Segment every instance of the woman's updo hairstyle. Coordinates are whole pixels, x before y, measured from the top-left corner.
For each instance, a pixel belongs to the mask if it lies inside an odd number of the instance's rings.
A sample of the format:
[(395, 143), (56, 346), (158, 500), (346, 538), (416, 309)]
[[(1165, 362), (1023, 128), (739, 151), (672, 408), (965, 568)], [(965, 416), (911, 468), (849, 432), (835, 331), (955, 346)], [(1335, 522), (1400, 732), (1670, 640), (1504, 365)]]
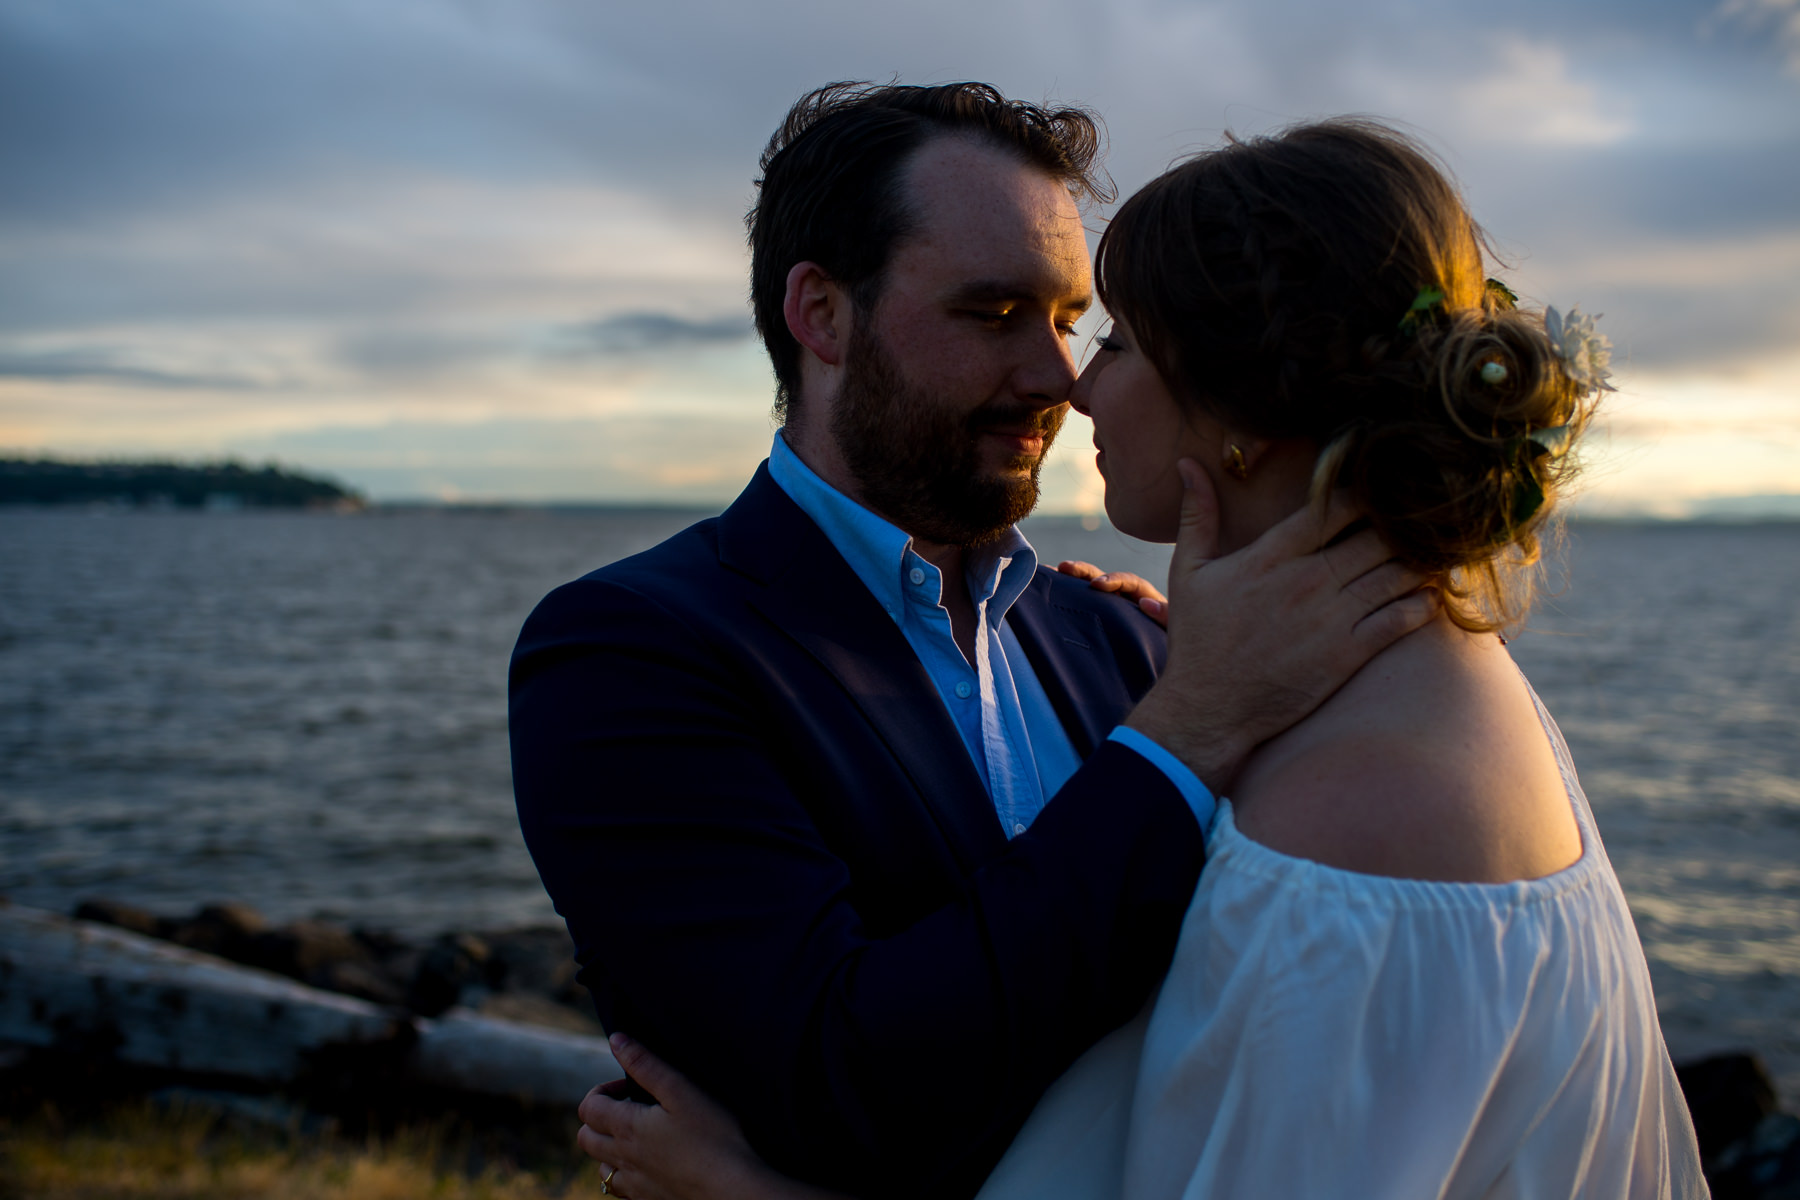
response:
[(1132, 196), (1117, 212), (1101, 240), (1096, 261), (1097, 290), (1108, 309), (1128, 322), (1141, 348), (1174, 392), (1232, 428), (1270, 439), (1307, 439), (1321, 445), (1314, 499), (1333, 487), (1347, 488), (1400, 559), (1434, 579), (1452, 619), (1465, 629), (1490, 632), (1522, 619), (1530, 600), (1531, 572), (1555, 497), (1575, 468), (1566, 449), (1590, 418), (1588, 390), (1568, 378), (1539, 314), (1515, 308), (1511, 292), (1486, 280), (1483, 237), (1445, 173), (1413, 140), (1374, 121), (1344, 118), (1306, 124), (1209, 151), (1179, 164)]

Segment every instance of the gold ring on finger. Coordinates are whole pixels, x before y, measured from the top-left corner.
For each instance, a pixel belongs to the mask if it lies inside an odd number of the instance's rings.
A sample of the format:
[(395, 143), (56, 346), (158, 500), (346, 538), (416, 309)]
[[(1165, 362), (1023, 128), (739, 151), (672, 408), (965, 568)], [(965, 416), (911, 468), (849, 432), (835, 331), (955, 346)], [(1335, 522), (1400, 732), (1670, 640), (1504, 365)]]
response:
[(603, 1178), (602, 1182), (601, 1195), (606, 1196), (616, 1195), (610, 1191), (610, 1185), (619, 1168), (615, 1166)]

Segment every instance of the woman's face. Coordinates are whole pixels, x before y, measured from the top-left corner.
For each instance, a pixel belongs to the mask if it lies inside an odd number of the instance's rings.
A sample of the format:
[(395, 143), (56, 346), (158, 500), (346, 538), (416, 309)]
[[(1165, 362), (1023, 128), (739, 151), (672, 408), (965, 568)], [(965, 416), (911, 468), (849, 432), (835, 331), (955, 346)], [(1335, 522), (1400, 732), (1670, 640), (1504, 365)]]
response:
[(1216, 422), (1179, 404), (1151, 362), (1144, 356), (1130, 326), (1118, 317), (1083, 371), (1070, 397), (1073, 408), (1093, 420), (1096, 464), (1106, 483), (1105, 507), (1114, 526), (1132, 537), (1155, 542), (1174, 542), (1178, 526), (1183, 487), (1176, 463), (1183, 457), (1193, 458), (1209, 471), (1220, 460), (1223, 432)]

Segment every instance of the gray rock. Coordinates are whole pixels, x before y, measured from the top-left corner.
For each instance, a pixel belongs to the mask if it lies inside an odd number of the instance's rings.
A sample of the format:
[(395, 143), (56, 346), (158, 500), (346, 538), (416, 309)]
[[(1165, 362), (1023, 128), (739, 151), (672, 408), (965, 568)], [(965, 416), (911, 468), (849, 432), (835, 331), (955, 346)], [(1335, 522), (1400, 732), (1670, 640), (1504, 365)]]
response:
[(256, 909), (238, 903), (223, 903), (204, 906), (193, 917), (172, 924), (165, 922), (164, 938), (186, 947), (239, 962), (248, 962), (254, 954), (257, 940), (267, 929), (267, 921)]
[(494, 1005), (533, 1025), (588, 1034), (599, 1028), (591, 997), (577, 981), (573, 945), (564, 928), (543, 926), (444, 935), (422, 946), (375, 928), (347, 928), (323, 920), (297, 921), (274, 928), (251, 906), (228, 902), (209, 904), (186, 918), (167, 918), (111, 900), (87, 900), (76, 915), (282, 975), (323, 990), (391, 1006), (404, 1006), (420, 1016), (435, 1017), (456, 1006), (483, 1011)]
[(1750, 1053), (1720, 1055), (1679, 1065), (1676, 1071), (1694, 1123), (1703, 1165), (1714, 1200), (1800, 1200), (1800, 1118), (1779, 1111), (1775, 1088), (1763, 1063)]
[(163, 938), (170, 923), (152, 913), (120, 902), (93, 897), (80, 903), (74, 913), (75, 918), (113, 926), (146, 936)]
[(338, 926), (315, 921), (297, 921), (276, 929), (263, 931), (254, 938), (249, 958), (240, 960), (318, 986), (315, 980), (328, 978), (337, 965), (347, 963), (372, 964), (374, 960), (367, 947), (348, 931)]
[(598, 1021), (574, 1009), (536, 993), (510, 991), (491, 995), (484, 1000), (477, 1011), (482, 1016), (527, 1025), (594, 1037), (605, 1035)]
[(499, 989), (499, 974), (504, 970), (484, 940), (471, 934), (446, 934), (435, 941), (426, 951), (411, 982), (407, 995), (408, 1007), (422, 1016), (435, 1017), (455, 1006), (476, 1007), (489, 994)]

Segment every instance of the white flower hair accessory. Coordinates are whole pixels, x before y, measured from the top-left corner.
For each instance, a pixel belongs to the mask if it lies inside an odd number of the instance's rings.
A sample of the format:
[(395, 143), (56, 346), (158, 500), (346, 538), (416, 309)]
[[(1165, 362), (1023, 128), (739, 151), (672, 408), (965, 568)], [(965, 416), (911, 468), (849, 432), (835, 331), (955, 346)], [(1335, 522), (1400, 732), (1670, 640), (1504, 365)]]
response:
[(1546, 308), (1545, 319), (1546, 331), (1569, 379), (1586, 393), (1617, 391), (1610, 383), (1611, 341), (1595, 329), (1595, 317), (1583, 314), (1577, 306), (1571, 308), (1565, 317), (1553, 306)]

